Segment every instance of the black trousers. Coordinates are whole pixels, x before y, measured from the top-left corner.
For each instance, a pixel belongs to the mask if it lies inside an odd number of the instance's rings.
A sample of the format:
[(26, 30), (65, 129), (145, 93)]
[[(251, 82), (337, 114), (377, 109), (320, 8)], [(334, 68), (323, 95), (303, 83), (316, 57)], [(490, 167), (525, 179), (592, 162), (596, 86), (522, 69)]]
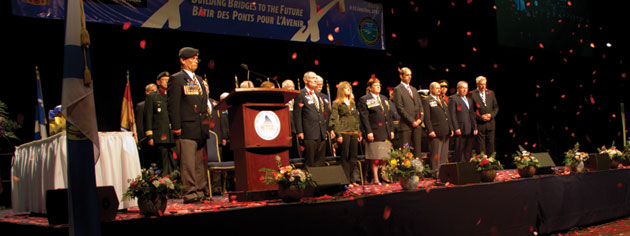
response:
[(155, 145), (156, 154), (158, 162), (158, 167), (161, 169), (162, 175), (167, 175), (169, 174), (178, 168), (178, 160), (173, 158), (173, 154), (175, 151), (175, 144), (159, 144), (159, 143)]
[(478, 134), (476, 137), (477, 142), (479, 146), (479, 147), (478, 151), (490, 155), (494, 152), (495, 152), (495, 130), (479, 130)]
[(352, 182), (352, 174), (356, 167), (357, 162), (358, 144), (358, 134), (341, 134), (343, 141), (341, 145), (340, 160), (341, 165), (349, 181)]
[(472, 156), (472, 150), (474, 138), (476, 136), (470, 135), (461, 135), (459, 136), (455, 136), (455, 148), (454, 152), (453, 161), (458, 162), (468, 162), (468, 161)]
[(306, 140), (305, 138), (304, 142), (305, 150), (304, 149), (305, 166), (310, 167), (324, 166), (325, 162), (326, 142), (325, 138), (324, 140), (320, 139), (314, 140)]
[(419, 127), (411, 127), (411, 131), (400, 131), (399, 136), (399, 148), (404, 146), (405, 144), (409, 144), (409, 146), (414, 148), (412, 153), (413, 153), (415, 157), (420, 157), (421, 155), (421, 144), (422, 132), (424, 132), (421, 126), (417, 126)]

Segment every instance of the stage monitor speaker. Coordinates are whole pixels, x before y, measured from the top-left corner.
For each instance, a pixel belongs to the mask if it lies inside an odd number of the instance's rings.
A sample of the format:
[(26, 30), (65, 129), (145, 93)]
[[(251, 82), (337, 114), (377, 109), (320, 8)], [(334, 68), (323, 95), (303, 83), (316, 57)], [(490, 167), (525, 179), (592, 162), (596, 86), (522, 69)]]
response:
[(537, 174), (553, 174), (554, 172), (555, 163), (552, 158), (548, 152), (540, 152), (538, 153), (533, 153), (532, 155), (537, 159), (538, 159), (541, 166), (537, 169)]
[(469, 162), (462, 162), (458, 163), (449, 163), (441, 165), (439, 171), (439, 178), (442, 183), (448, 182), (457, 185), (461, 185), (471, 183), (477, 183), (481, 182), (480, 174), (476, 170), (474, 164)]
[(314, 194), (316, 196), (321, 196), (325, 194), (330, 195), (334, 195), (345, 190), (345, 185), (350, 184), (341, 166), (339, 165), (330, 165), (332, 166), (314, 167), (307, 167), (307, 171), (311, 174), (313, 180), (317, 183), (317, 187)]
[[(46, 207), (49, 224), (53, 225), (64, 224), (68, 224), (68, 193), (67, 189), (52, 189), (46, 191)], [(118, 210), (119, 202), (115, 190), (113, 186), (104, 186), (100, 187), (97, 187), (97, 192), (100, 221), (110, 221), (114, 220)]]
[(586, 168), (592, 170), (606, 170), (610, 169), (611, 161), (609, 155), (606, 153), (601, 154), (599, 153), (590, 153), (588, 158), (585, 163), (584, 162)]

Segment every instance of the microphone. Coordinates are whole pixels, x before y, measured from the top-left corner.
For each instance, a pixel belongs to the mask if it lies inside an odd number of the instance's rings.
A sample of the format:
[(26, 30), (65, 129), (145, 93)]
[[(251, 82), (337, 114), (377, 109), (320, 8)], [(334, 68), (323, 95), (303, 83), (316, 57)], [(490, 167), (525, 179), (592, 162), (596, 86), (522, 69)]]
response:
[(250, 70), (248, 69), (248, 65), (246, 64), (241, 64), (241, 67), (246, 70), (247, 70), (247, 79), (249, 82), (250, 78)]

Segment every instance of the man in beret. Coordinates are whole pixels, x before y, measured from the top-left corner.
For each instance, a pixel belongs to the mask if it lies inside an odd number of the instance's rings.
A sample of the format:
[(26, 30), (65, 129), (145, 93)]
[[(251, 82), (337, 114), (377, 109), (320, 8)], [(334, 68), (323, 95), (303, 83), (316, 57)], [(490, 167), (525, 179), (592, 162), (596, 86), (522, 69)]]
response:
[(175, 142), (172, 134), (170, 131), (170, 121), (168, 116), (167, 95), (167, 89), (169, 78), (169, 73), (165, 71), (158, 74), (156, 82), (159, 87), (159, 91), (154, 91), (146, 95), (144, 109), (144, 126), (145, 134), (147, 138), (147, 142), (149, 146), (155, 147), (155, 155), (157, 158), (158, 167), (162, 170), (163, 175), (169, 174), (178, 168), (177, 160), (173, 158), (173, 153), (175, 150)]
[(182, 70), (172, 75), (168, 81), (167, 90), (168, 112), (172, 127), (171, 130), (174, 135), (177, 150), (180, 155), (181, 181), (184, 186), (183, 193), (183, 197), (184, 203), (189, 203), (202, 202), (205, 198), (205, 192), (207, 181), (206, 167), (204, 165), (203, 154), (206, 149), (206, 141), (209, 137), (209, 119), (207, 99), (207, 95), (201, 78), (194, 73), (198, 67), (199, 59), (199, 50), (189, 47), (184, 47), (179, 52), (179, 60)]

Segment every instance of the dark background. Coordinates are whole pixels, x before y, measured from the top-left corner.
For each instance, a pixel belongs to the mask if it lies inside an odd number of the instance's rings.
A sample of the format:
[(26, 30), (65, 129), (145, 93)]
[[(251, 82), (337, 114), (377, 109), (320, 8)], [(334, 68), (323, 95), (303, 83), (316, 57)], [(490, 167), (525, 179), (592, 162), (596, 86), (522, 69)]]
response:
[[(247, 77), (240, 64), (247, 64), (251, 70), (274, 77), (280, 82), (286, 79), (300, 80), (305, 71), (313, 70), (330, 83), (332, 99), (336, 93), (335, 84), (342, 80), (359, 82), (353, 92), (358, 96), (364, 94), (366, 81), (374, 74), (386, 88), (399, 84), (398, 69), (406, 65), (413, 70), (412, 85), (427, 89), (430, 82), (442, 79), (448, 80), (452, 89), (460, 79), (469, 82), (470, 90), (475, 89), (474, 78), (484, 74), (488, 79), (488, 87), (496, 92), (500, 108), (497, 118), (498, 129), (496, 133), (498, 155), (505, 165), (512, 162), (507, 157), (514, 153), (519, 144), (532, 152), (549, 151), (560, 166), (563, 153), (580, 141), (582, 151), (596, 152), (596, 148), (614, 142), (622, 149), (622, 135), (620, 105), (628, 96), (626, 92), (628, 67), (629, 37), (623, 35), (630, 22), (627, 11), (628, 4), (620, 1), (573, 1), (572, 5), (588, 8), (588, 27), (581, 25), (577, 35), (561, 29), (551, 34), (548, 24), (540, 22), (527, 30), (540, 29), (537, 37), (521, 43), (520, 47), (500, 45), (497, 32), (497, 14), (494, 1), (468, 0), (432, 1), (384, 1), (386, 50), (382, 51), (348, 47), (168, 30), (147, 29), (135, 27), (124, 30), (122, 26), (88, 23), (87, 27), (91, 37), (92, 74), (99, 131), (120, 131), (120, 114), (127, 72), (129, 71), (134, 104), (144, 99), (144, 85), (155, 81), (157, 73), (166, 70), (172, 73), (179, 71), (177, 53), (182, 46), (190, 46), (200, 49), (201, 62), (196, 74), (208, 76), (212, 98), (218, 99), (220, 93), (233, 90), (235, 74), (241, 82)], [(4, 75), (0, 91), (0, 99), (9, 106), (10, 118), (22, 123), (23, 127), (16, 131), (21, 141), (12, 141), (12, 146), (32, 141), (36, 101), (35, 66), (39, 66), (46, 112), (61, 103), (64, 33), (64, 21), (27, 18), (12, 15), (10, 1), (2, 1)], [(538, 42), (558, 42), (557, 38), (574, 42), (570, 45), (557, 45), (541, 48)], [(577, 53), (581, 50), (589, 51), (591, 56)], [(583, 43), (576, 43), (578, 37), (586, 38)], [(10, 151), (3, 142), (3, 152)], [(572, 53), (565, 48), (575, 48)], [(535, 7), (532, 0), (529, 8)], [(523, 20), (517, 17), (514, 22)]]

